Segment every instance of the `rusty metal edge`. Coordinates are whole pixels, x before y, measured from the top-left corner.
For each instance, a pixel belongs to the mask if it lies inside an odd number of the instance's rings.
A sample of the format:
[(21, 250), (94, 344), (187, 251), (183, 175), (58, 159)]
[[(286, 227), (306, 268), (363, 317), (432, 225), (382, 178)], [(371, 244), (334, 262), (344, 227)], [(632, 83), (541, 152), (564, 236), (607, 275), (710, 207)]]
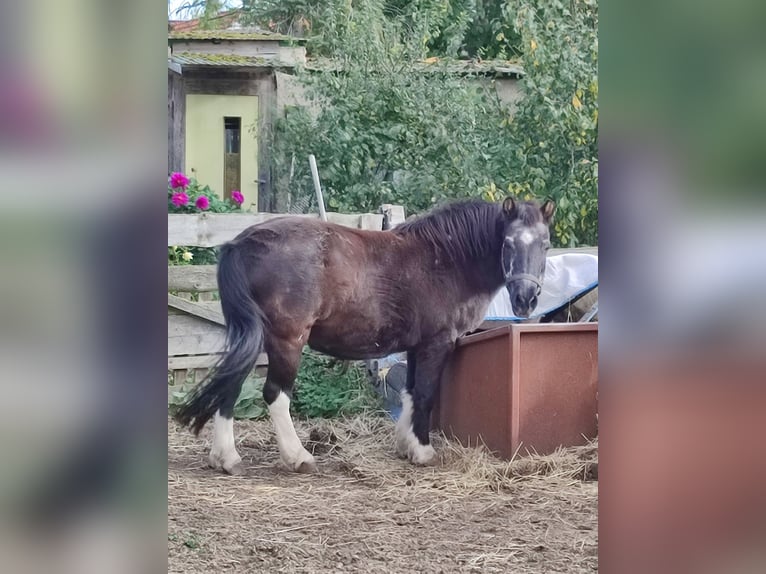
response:
[(559, 332), (598, 331), (598, 322), (591, 322), (589, 323), (556, 323), (534, 324), (516, 324), (503, 326), (480, 333), (466, 336), (458, 339), (455, 346), (462, 346), (482, 341), (507, 334), (511, 330), (519, 333), (534, 332)]
[(511, 452), (515, 453), (518, 449), (520, 445), (520, 387), (519, 383), (521, 362), (520, 357), (521, 352), (520, 337), (520, 331), (515, 329), (511, 329), (509, 339), (509, 357), (510, 363), (508, 372), (510, 373), (511, 382), (511, 386), (509, 394), (511, 403), (509, 411), (511, 424), (510, 425), (510, 437)]

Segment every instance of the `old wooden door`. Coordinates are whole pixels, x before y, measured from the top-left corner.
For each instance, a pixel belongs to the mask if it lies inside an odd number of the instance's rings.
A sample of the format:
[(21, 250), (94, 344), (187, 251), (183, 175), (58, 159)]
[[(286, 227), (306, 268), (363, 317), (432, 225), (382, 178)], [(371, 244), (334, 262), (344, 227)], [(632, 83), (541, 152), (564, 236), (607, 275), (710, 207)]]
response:
[(257, 136), (258, 96), (205, 95), (187, 94), (186, 99), (186, 126), (185, 159), (186, 171), (204, 185), (209, 185), (220, 197), (230, 197), (231, 191), (238, 188), (245, 197), (245, 206), (257, 206), (258, 186), (258, 147)]

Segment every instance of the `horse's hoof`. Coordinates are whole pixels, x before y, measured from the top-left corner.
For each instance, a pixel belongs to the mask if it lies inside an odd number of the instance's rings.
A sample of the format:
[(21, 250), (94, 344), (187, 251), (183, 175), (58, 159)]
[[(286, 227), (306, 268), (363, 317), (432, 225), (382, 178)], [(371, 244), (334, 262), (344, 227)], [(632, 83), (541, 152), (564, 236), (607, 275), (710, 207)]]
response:
[(412, 463), (419, 466), (434, 466), (438, 464), (438, 457), (434, 448), (430, 444), (426, 445), (418, 444), (412, 448), (409, 454), (409, 458)]
[(234, 476), (240, 476), (245, 474), (245, 470), (241, 462), (237, 462), (237, 463), (230, 466), (224, 466), (223, 469), (226, 474)]
[(309, 474), (317, 472), (317, 466), (314, 460), (305, 461), (300, 464), (295, 470), (296, 472), (304, 474)]
[(209, 466), (214, 469), (223, 471), (225, 474), (232, 475), (241, 475), (245, 472), (241, 462), (241, 458), (235, 452), (235, 456), (230, 455), (227, 457), (216, 452), (211, 452), (208, 461)]

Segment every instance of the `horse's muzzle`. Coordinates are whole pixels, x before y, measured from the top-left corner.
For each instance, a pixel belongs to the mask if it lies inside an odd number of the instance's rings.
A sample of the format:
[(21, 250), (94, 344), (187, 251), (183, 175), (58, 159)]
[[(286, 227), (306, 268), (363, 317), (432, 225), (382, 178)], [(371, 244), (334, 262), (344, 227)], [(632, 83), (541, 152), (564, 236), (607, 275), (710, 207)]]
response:
[(507, 286), (514, 315), (521, 318), (528, 318), (537, 306), (540, 290), (538, 284), (525, 280), (517, 280)]

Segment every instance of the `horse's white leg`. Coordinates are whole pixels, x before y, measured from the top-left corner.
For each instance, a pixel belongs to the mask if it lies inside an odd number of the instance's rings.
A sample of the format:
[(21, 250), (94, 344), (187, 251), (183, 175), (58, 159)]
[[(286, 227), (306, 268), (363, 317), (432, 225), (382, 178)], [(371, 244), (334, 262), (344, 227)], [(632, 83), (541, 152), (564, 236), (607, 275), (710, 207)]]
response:
[(413, 445), (417, 440), (412, 429), (412, 419), (413, 405), (412, 398), (407, 390), (403, 388), (401, 395), (402, 410), (395, 427), (395, 437), (397, 454), (403, 458), (407, 458), (410, 450), (410, 445)]
[(433, 447), (429, 444), (424, 445), (420, 443), (413, 430), (413, 404), (412, 397), (405, 388), (401, 393), (402, 411), (395, 428), (396, 450), (399, 455), (403, 458), (409, 458), (412, 463), (423, 465), (427, 465), (432, 463), (435, 459), (436, 453)]
[(269, 413), (274, 426), (281, 459), (290, 470), (307, 473), (316, 471), (316, 465), (313, 457), (303, 446), (295, 430), (290, 413), (290, 399), (284, 392), (280, 391), (275, 400), (269, 406)]
[(241, 458), (237, 451), (235, 446), (233, 424), (233, 417), (227, 419), (218, 411), (214, 418), (213, 443), (209, 458), (209, 463), (213, 468), (222, 469), (229, 474), (236, 475), (242, 474), (244, 470), (241, 463)]

